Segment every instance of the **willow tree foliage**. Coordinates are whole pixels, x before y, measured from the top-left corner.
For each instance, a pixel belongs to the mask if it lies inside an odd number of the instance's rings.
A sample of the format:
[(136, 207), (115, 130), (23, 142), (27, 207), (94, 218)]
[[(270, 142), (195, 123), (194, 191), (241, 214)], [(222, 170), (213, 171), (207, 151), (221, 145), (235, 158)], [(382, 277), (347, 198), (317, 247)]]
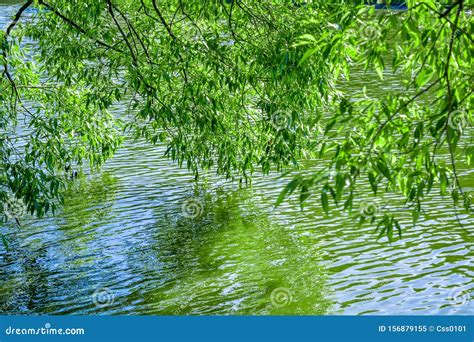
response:
[[(310, 46), (307, 55), (323, 55), (328, 61), (336, 61), (333, 71), (337, 73), (341, 68), (350, 80), (350, 71), (356, 64), (377, 73), (382, 81), (387, 70), (400, 75), (407, 80), (404, 89), (389, 92), (385, 97), (352, 99), (349, 94), (337, 94), (333, 109), (320, 123), (325, 135), (315, 142), (321, 156), (330, 156), (330, 161), (322, 171), (308, 176), (297, 177), (284, 190), (283, 195), (300, 188), (302, 202), (314, 186), (320, 186), (322, 207), (328, 210), (330, 199), (343, 208), (351, 210), (358, 190), (366, 184), (376, 196), (378, 192), (402, 194), (404, 207), (412, 212), (413, 222), (417, 221), (422, 211), (423, 200), (434, 190), (452, 199), (456, 208), (472, 213), (471, 195), (468, 190), (473, 187), (471, 178), (464, 189), (458, 167), (469, 168), (474, 164), (473, 64), (474, 54), (473, 33), (474, 24), (473, 15), (474, 3), (462, 0), (443, 2), (430, 0), (420, 1), (408, 0), (406, 11), (391, 11), (375, 12), (373, 7), (361, 6), (355, 18), (347, 26), (340, 22), (333, 23), (338, 32), (337, 36), (330, 36), (321, 28), (302, 37), (298, 45)], [(376, 223), (381, 235), (387, 234), (390, 239), (394, 231), (401, 233), (399, 219), (401, 206), (382, 208), (375, 201), (361, 204), (359, 212), (361, 221), (369, 220)]]
[[(167, 145), (166, 155), (199, 175), (200, 170), (211, 169), (229, 179), (249, 180), (255, 171), (266, 173), (296, 167), (301, 160), (318, 157), (323, 166), (317, 173), (297, 176), (283, 191), (279, 200), (298, 189), (302, 205), (311, 195), (320, 194), (322, 207), (328, 211), (330, 199), (350, 211), (358, 188), (367, 178), (373, 191), (400, 191), (417, 217), (423, 198), (436, 185), (469, 209), (470, 199), (459, 180), (456, 165), (461, 144), (469, 166), (474, 156), (468, 127), (472, 121), (472, 19), (467, 1), (456, 1), (447, 6), (434, 1), (408, 1), (408, 11), (376, 13), (360, 1), (282, 1), (80, 0), (28, 0), (23, 3), (1, 35), (0, 124), (0, 197), (5, 203), (12, 198), (21, 199), (30, 213), (42, 215), (58, 206), (66, 180), (83, 167), (98, 168), (120, 145), (123, 129), (152, 143)], [(382, 76), (389, 62), (394, 72), (408, 72), (410, 81), (404, 94), (389, 94), (383, 99), (366, 98), (354, 100), (339, 90), (340, 79), (350, 77), (351, 69), (363, 64)], [(399, 224), (389, 213), (380, 217), (372, 216), (389, 235)], [(451, 160), (441, 160), (438, 153), (447, 147)], [(118, 103), (128, 109), (121, 114), (111, 111)], [(389, 49), (394, 57), (391, 62), (386, 59)], [(420, 101), (429, 93), (429, 101)]]

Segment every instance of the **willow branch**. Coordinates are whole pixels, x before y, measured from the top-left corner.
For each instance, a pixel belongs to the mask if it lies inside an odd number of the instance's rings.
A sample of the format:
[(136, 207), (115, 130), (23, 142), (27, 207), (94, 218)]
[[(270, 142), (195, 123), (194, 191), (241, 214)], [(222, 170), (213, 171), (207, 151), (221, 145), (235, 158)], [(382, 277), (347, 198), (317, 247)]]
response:
[(10, 73), (8, 68), (7, 45), (7, 40), (11, 32), (18, 22), (22, 16), (25, 10), (30, 7), (34, 0), (28, 0), (17, 12), (14, 17), (12, 21), (7, 28), (4, 34), (4, 40), (2, 50), (3, 60), (4, 58), (3, 65), (4, 69), (3, 73), (6, 77), (11, 85), (14, 92), (19, 100), (20, 96), (16, 85)]
[(91, 39), (99, 45), (103, 47), (107, 48), (123, 53), (123, 51), (102, 41), (98, 39), (93, 38), (88, 35), (86, 30), (74, 21), (63, 14), (60, 11), (49, 4), (42, 0), (39, 0), (39, 4), (44, 6), (71, 27), (75, 29), (86, 36)]

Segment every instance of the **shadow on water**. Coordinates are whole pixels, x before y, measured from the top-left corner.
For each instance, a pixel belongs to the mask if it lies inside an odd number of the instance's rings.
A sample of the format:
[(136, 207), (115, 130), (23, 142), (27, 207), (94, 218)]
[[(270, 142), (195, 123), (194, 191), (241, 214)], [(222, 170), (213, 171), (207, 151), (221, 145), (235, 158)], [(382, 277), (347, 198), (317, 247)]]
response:
[[(184, 205), (156, 206), (153, 213), (154, 223), (137, 226), (119, 218), (115, 227), (118, 202), (114, 190), (117, 186), (116, 180), (105, 174), (88, 182), (83, 180), (71, 187), (67, 193), (63, 212), (55, 218), (48, 218), (48, 228), (45, 232), (38, 228), (15, 237), (14, 241), (22, 241), (23, 246), (15, 246), (15, 252), (4, 254), (0, 261), (3, 279), (2, 294), (3, 312), (10, 313), (70, 314), (77, 313), (196, 315), (203, 314), (325, 314), (331, 305), (326, 297), (325, 272), (321, 266), (318, 248), (314, 244), (311, 252), (302, 254), (298, 243), (284, 227), (271, 222), (266, 213), (252, 203), (252, 193), (249, 189), (239, 190), (195, 191), (193, 195), (188, 196)], [(31, 244), (28, 236), (36, 236), (37, 244)], [(21, 260), (20, 254), (30, 256)]]
[(42, 265), (42, 261), (45, 257), (45, 250), (40, 249), (28, 254), (25, 250), (15, 253), (5, 254), (0, 262), (0, 277), (2, 280), (0, 287), (0, 314), (12, 313), (17, 314), (25, 314), (35, 311), (39, 298), (42, 297), (47, 301), (48, 293), (48, 272)]
[[(324, 294), (325, 275), (319, 264), (318, 252), (315, 248), (313, 257), (303, 256), (299, 253), (297, 244), (283, 227), (279, 227), (270, 221), (264, 213), (251, 203), (251, 191), (237, 191), (232, 193), (218, 193), (214, 196), (199, 197), (193, 200), (202, 204), (202, 213), (197, 217), (189, 217), (165, 215), (158, 223), (151, 250), (146, 260), (154, 260), (146, 266), (159, 269), (158, 273), (165, 273), (167, 279), (162, 286), (146, 293), (144, 297), (145, 312), (156, 314), (320, 314), (326, 313), (330, 305)], [(247, 203), (244, 210), (242, 203)]]
[(19, 227), (12, 223), (7, 224), (0, 230), (8, 236), (11, 243), (10, 250), (0, 255), (0, 276), (2, 280), (0, 284), (0, 313), (51, 313), (65, 304), (59, 301), (55, 307), (54, 302), (60, 289), (73, 292), (75, 287), (84, 287), (84, 283), (75, 285), (75, 279), (79, 279), (91, 256), (89, 250), (96, 241), (96, 235), (93, 228), (101, 224), (101, 220), (108, 212), (113, 196), (112, 188), (115, 181), (106, 174), (99, 177), (87, 180), (82, 178), (76, 183), (71, 182), (70, 187), (65, 194), (65, 204), (62, 212), (54, 217), (43, 218), (44, 226), (31, 225), (31, 220), (26, 222)]

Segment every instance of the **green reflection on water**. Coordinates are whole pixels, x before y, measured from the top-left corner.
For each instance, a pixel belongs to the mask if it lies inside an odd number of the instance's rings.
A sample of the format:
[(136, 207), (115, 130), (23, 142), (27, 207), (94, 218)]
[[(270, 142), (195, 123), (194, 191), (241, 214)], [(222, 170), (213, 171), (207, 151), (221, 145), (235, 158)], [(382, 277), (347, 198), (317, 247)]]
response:
[[(264, 213), (251, 203), (251, 191), (238, 191), (222, 197), (196, 199), (203, 202), (203, 214), (194, 219), (182, 218), (175, 220), (167, 218), (158, 223), (153, 249), (162, 263), (161, 267), (171, 280), (165, 287), (146, 294), (145, 302), (159, 298), (160, 302), (152, 312), (160, 314), (221, 314), (225, 313), (250, 314), (322, 314), (327, 312), (331, 302), (325, 298), (325, 272), (319, 265), (320, 257), (317, 249), (314, 244), (310, 253), (301, 254), (300, 246), (285, 227), (271, 222)], [(241, 203), (248, 203), (244, 210)]]

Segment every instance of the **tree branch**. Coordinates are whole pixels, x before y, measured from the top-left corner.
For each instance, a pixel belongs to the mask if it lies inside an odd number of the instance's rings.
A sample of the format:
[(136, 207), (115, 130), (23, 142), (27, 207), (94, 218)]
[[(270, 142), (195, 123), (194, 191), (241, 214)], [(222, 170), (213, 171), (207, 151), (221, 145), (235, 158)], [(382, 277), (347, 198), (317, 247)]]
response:
[(53, 7), (44, 1), (43, 0), (39, 0), (39, 4), (44, 6), (65, 22), (67, 24), (75, 29), (81, 33), (87, 36), (101, 46), (107, 48), (123, 53), (123, 51), (100, 40), (93, 38), (88, 35), (86, 30), (71, 19), (62, 14), (59, 10)]

